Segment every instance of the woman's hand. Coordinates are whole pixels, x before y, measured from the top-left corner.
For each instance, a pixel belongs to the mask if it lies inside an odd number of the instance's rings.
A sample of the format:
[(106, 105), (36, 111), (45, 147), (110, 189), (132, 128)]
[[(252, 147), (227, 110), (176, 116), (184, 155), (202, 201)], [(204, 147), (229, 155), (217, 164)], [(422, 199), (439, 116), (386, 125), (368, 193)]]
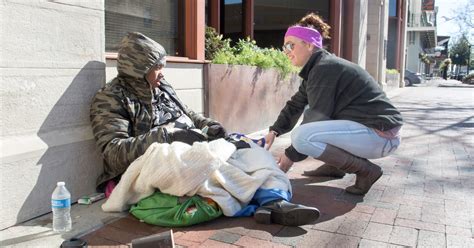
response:
[(265, 149), (268, 150), (270, 149), (273, 143), (275, 138), (276, 138), (276, 133), (273, 131), (269, 131), (267, 135), (265, 137)]
[(292, 166), (294, 162), (292, 161), (283, 153), (278, 159), (277, 162), (281, 170), (286, 173)]

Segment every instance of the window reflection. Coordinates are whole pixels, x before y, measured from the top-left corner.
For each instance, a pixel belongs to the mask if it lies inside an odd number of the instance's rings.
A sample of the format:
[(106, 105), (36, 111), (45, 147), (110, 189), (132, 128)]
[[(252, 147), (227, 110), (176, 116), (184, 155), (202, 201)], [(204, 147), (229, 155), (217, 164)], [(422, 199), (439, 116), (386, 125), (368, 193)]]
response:
[(221, 0), (221, 21), (224, 24), (220, 26), (224, 28), (221, 32), (224, 36), (224, 38), (231, 38), (235, 43), (239, 39), (244, 38), (243, 33), (243, 0)]
[(397, 16), (397, 0), (389, 0), (389, 16), (393, 17)]
[(178, 48), (178, 1), (174, 0), (105, 0), (105, 48), (107, 52), (116, 52), (122, 38), (129, 32), (140, 32), (146, 35), (160, 43), (167, 50), (168, 54), (172, 55), (176, 53)]
[(255, 13), (254, 18), (254, 38), (260, 47), (271, 47), (280, 48), (283, 43), (285, 33), (288, 27), (294, 24), (307, 14), (313, 12), (322, 16), (325, 21), (328, 21), (329, 13), (329, 0), (320, 0), (316, 1), (312, 0), (254, 0), (255, 5), (254, 8)]

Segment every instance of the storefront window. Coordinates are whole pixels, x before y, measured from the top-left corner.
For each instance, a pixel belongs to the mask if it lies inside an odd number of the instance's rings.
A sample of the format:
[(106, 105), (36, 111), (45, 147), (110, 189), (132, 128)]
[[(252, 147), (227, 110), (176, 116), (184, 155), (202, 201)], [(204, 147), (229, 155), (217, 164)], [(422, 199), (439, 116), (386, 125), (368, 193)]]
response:
[(397, 15), (397, 0), (389, 0), (389, 16), (392, 17), (396, 17)]
[(221, 33), (224, 35), (224, 38), (229, 38), (235, 42), (239, 39), (243, 38), (243, 0), (221, 0), (221, 23), (223, 22)]
[(106, 52), (116, 52), (122, 38), (129, 32), (140, 32), (148, 36), (163, 45), (169, 55), (178, 55), (178, 1), (174, 0), (105, 0), (105, 48)]
[(255, 11), (254, 20), (254, 38), (260, 47), (272, 47), (279, 48), (283, 43), (284, 35), (287, 29), (290, 25), (294, 24), (307, 14), (313, 12), (320, 15), (328, 23), (329, 11), (329, 0), (321, 0), (317, 1), (311, 0), (255, 0), (254, 11)]

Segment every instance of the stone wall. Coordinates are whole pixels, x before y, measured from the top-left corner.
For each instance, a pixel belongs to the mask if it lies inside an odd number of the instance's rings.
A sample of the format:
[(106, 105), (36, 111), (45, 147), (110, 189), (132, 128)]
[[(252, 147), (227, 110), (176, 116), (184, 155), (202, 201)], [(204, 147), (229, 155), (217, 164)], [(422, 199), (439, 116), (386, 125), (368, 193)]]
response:
[(77, 0), (34, 1), (14, 0), (0, 2), (0, 14), (2, 21), (0, 32), (2, 46), (0, 60), (0, 97), (1, 101), (0, 134), (1, 153), (0, 166), (2, 209), (0, 216), (0, 229), (5, 228), (51, 211), (50, 198), (57, 181), (65, 181), (74, 201), (79, 197), (94, 191), (96, 178), (101, 172), (101, 163), (89, 125), (89, 106), (94, 93), (105, 83), (104, 32), (104, 0), (85, 1)]
[[(114, 60), (105, 62), (104, 0), (89, 1), (77, 0), (38, 0), (34, 1), (18, 0), (5, 0), (0, 3), (0, 15), (2, 19), (2, 28), (0, 34), (2, 45), (0, 60), (0, 97), (1, 101), (0, 134), (0, 166), (2, 209), (0, 216), (0, 230), (51, 211), (50, 198), (57, 181), (65, 181), (74, 202), (80, 197), (94, 192), (98, 175), (102, 172), (102, 162), (96, 148), (89, 120), (89, 107), (94, 94), (110, 79), (116, 75)], [(174, 85), (180, 98), (198, 113), (204, 113), (202, 64), (189, 64), (169, 63), (165, 71), (167, 80)]]
[(386, 54), (388, 23), (388, 0), (383, 0), (381, 1), (370, 1), (368, 4), (368, 10), (367, 41), (367, 60), (366, 69), (381, 86), (385, 83)]
[(354, 1), (354, 8), (353, 12), (354, 12), (352, 25), (353, 25), (353, 34), (352, 41), (353, 39), (352, 50), (352, 61), (360, 66), (365, 69), (366, 65), (367, 55), (367, 37), (368, 11), (368, 0), (361, 0), (359, 1)]

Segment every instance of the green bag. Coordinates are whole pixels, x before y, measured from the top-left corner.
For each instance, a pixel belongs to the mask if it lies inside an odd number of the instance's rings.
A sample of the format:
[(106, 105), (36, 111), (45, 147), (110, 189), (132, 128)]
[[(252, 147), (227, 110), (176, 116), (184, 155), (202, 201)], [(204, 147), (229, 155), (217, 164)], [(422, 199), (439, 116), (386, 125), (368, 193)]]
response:
[(210, 199), (198, 196), (194, 196), (188, 199), (184, 203), (179, 203), (179, 197), (159, 192), (156, 192), (152, 195), (143, 199), (133, 206), (131, 208), (129, 212), (137, 218), (149, 224), (170, 227), (179, 227), (188, 226), (212, 220), (222, 215), (222, 211), (215, 202)]

